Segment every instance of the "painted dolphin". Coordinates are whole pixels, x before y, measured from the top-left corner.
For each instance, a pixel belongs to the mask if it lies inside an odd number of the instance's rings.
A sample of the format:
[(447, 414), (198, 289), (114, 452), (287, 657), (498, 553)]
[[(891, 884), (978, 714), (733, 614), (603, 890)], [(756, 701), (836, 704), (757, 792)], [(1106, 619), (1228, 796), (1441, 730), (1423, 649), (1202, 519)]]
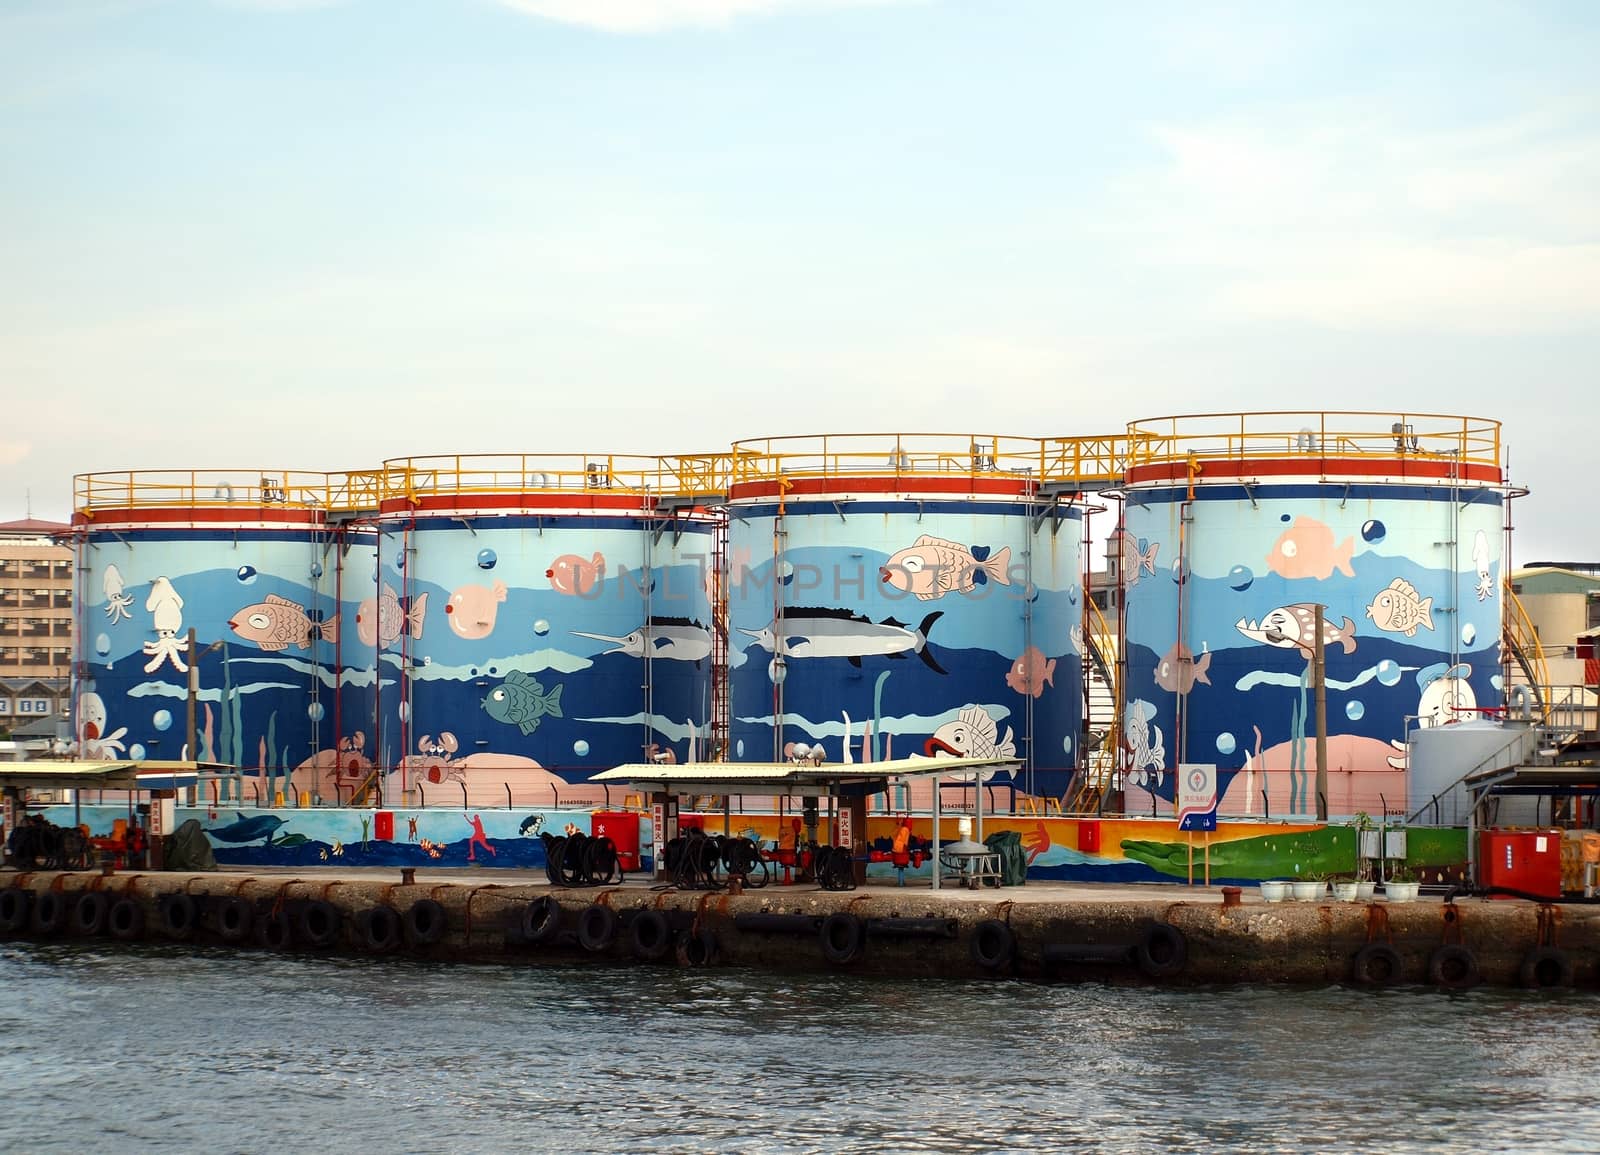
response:
[(843, 657), (858, 667), (863, 656), (902, 657), (907, 650), (914, 652), (936, 673), (946, 674), (926, 649), (928, 633), (944, 611), (931, 612), (915, 630), (891, 617), (878, 624), (846, 609), (803, 608), (785, 611), (781, 620), (776, 619), (760, 630), (739, 629), (763, 648), (780, 653), (787, 658)]
[(644, 625), (621, 637), (580, 631), (571, 631), (577, 636), (613, 644), (602, 654), (624, 653), (636, 657), (650, 656), (655, 659), (701, 662), (711, 653), (711, 635), (709, 629), (700, 623), (686, 618), (650, 617)]
[(285, 820), (272, 815), (263, 815), (247, 818), (237, 811), (237, 821), (222, 827), (209, 829), (205, 832), (220, 842), (240, 844), (262, 839), (265, 846), (278, 828), (285, 824)]

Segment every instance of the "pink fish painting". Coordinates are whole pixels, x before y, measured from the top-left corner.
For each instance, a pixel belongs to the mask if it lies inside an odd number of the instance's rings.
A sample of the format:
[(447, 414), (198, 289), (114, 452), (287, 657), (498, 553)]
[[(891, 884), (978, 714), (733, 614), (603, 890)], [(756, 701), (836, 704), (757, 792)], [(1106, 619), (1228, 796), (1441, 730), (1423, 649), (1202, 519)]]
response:
[(492, 587), (471, 584), (462, 586), (453, 591), (445, 607), (446, 619), (453, 632), (464, 639), (473, 640), (488, 637), (495, 625), (499, 605), (506, 601), (507, 588), (504, 582), (495, 581)]
[(605, 561), (601, 553), (595, 552), (590, 559), (586, 560), (576, 555), (570, 554), (557, 557), (545, 572), (555, 592), (566, 595), (587, 596), (597, 583), (603, 580), (605, 572)]
[(1053, 677), (1057, 663), (1056, 659), (1047, 659), (1044, 653), (1035, 646), (1029, 646), (1013, 664), (1005, 679), (1008, 686), (1018, 693), (1028, 695), (1036, 699), (1042, 695), (1046, 685), (1053, 686)]
[(338, 614), (324, 621), (313, 619), (302, 606), (276, 595), (268, 595), (264, 601), (246, 606), (235, 612), (227, 624), (239, 636), (254, 643), (264, 651), (279, 652), (292, 645), (308, 650), (313, 639), (333, 640), (337, 636)]
[(1283, 577), (1290, 579), (1307, 578), (1322, 580), (1331, 576), (1335, 569), (1348, 577), (1355, 577), (1351, 566), (1354, 538), (1348, 537), (1336, 547), (1334, 533), (1324, 522), (1300, 515), (1276, 541), (1266, 558), (1268, 568)]
[(428, 596), (426, 592), (419, 594), (409, 608), (403, 608), (397, 593), (386, 583), (379, 597), (366, 599), (358, 607), (356, 618), (357, 633), (363, 645), (387, 647), (408, 630), (413, 639), (421, 639)]

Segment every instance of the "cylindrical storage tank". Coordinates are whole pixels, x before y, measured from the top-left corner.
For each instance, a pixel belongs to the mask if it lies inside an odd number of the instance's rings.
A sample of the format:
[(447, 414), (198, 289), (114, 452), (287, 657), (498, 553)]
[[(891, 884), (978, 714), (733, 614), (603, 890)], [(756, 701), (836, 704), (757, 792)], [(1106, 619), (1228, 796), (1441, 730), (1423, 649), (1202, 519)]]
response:
[[(327, 474), (260, 470), (207, 471), (96, 473), (76, 477), (74, 525), (78, 568), (74, 721), (78, 757), (216, 761), (244, 770), (244, 800), (269, 805), (289, 790), (289, 771), (312, 758), (332, 732), (338, 615), (332, 592), (334, 556), (327, 517), (334, 490)], [(197, 666), (194, 750), (187, 749), (191, 659)], [(190, 630), (195, 634), (194, 658), (187, 643)]]
[(703, 492), (697, 472), (680, 473), (679, 459), (588, 455), (510, 455), (407, 459), (385, 463), (386, 492), (377, 521), (376, 586), (372, 623), (358, 640), (378, 672), (375, 755), (389, 774), (385, 796), (398, 804), (549, 805), (588, 797), (594, 789), (571, 789), (597, 770), (648, 758), (685, 761), (705, 756), (711, 710), (712, 622), (709, 588), (720, 492)]
[(1265, 413), (1161, 418), (1130, 424), (1124, 525), (1112, 552), (1124, 593), (1123, 756), (1125, 785), (1172, 801), (1174, 771), (1180, 763), (1215, 763), (1224, 814), (1316, 814), (1317, 724), (1313, 661), (1318, 606), (1323, 618), (1327, 807), (1331, 814), (1398, 812), (1408, 804), (1405, 739), (1418, 728), (1466, 720), (1502, 701), (1500, 656), (1505, 485), (1498, 423), (1481, 418), (1379, 413)]
[(1083, 511), (1080, 499), (1058, 483), (1056, 458), (1040, 440), (991, 436), (886, 434), (779, 438), (735, 444), (729, 506), (729, 599), (732, 756), (737, 760), (782, 760), (819, 747), (829, 764), (915, 754), (1016, 757), (1024, 766), (1015, 786), (1031, 794), (1060, 796), (1077, 761), (1083, 697), (1078, 636), (1083, 597), (1080, 561)]

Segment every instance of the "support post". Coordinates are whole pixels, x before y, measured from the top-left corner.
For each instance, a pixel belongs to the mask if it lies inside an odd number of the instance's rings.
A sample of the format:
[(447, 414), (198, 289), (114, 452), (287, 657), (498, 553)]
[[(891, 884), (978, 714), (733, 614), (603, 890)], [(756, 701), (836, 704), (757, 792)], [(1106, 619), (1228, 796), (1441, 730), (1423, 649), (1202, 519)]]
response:
[(197, 702), (199, 686), (199, 677), (197, 655), (197, 637), (195, 627), (190, 627), (187, 632), (186, 641), (188, 670), (187, 679), (186, 724), (186, 741), (185, 756), (189, 761), (198, 762), (197, 746)]
[(1313, 657), (1313, 679), (1315, 710), (1316, 756), (1316, 817), (1319, 822), (1328, 822), (1327, 792), (1327, 770), (1328, 756), (1326, 726), (1326, 712), (1324, 608), (1320, 603), (1315, 606)]

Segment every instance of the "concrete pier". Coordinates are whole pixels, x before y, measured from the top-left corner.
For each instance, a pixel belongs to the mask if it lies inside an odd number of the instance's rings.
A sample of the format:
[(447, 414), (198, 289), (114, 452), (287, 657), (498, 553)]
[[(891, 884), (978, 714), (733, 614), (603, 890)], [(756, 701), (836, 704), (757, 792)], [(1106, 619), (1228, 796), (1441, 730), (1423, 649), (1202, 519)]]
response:
[(1201, 888), (1044, 885), (974, 891), (870, 887), (838, 893), (797, 886), (743, 892), (657, 890), (644, 883), (585, 889), (554, 889), (533, 872), (447, 873), (403, 883), (396, 872), (332, 871), (203, 873), (0, 873), (0, 938), (229, 942), (241, 949), (399, 954), (449, 961), (542, 964), (722, 966), (931, 978), (1012, 977), (1029, 980), (1167, 984), (1326, 983), (1600, 987), (1600, 907), (1486, 899), (1278, 903)]

